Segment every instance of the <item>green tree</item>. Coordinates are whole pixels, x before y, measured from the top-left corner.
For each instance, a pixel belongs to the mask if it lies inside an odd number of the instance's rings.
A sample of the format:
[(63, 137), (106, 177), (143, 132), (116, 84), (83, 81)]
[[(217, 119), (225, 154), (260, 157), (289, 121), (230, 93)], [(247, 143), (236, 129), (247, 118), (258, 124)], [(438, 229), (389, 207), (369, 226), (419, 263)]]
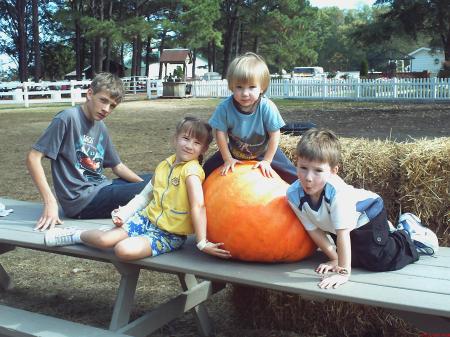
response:
[(377, 0), (376, 4), (389, 4), (387, 12), (382, 17), (384, 23), (391, 22), (399, 23), (405, 33), (417, 39), (420, 33), (424, 33), (430, 36), (430, 45), (443, 47), (446, 61), (450, 61), (450, 2), (445, 0)]
[(2, 49), (12, 57), (18, 61), (18, 69), (20, 81), (28, 81), (28, 58), (27, 31), (26, 23), (27, 13), (27, 0), (0, 0), (0, 15), (2, 32), (8, 36), (13, 41), (13, 45), (7, 45), (3, 43)]
[(52, 80), (59, 80), (63, 78), (65, 74), (73, 70), (75, 65), (75, 60), (73, 48), (69, 45), (65, 44), (62, 42), (44, 42), (41, 46), (43, 70), (42, 75), (45, 79)]
[[(198, 49), (208, 47), (208, 45), (213, 44), (217, 46), (221, 38), (220, 32), (216, 29), (215, 24), (220, 16), (219, 0), (182, 0), (183, 10), (178, 21), (178, 28), (181, 40), (185, 42), (187, 47), (193, 52), (192, 75), (195, 79), (196, 56)], [(212, 59), (208, 54), (208, 60)]]
[(264, 56), (271, 70), (279, 72), (283, 69), (290, 69), (298, 63), (314, 63), (317, 58), (317, 53), (314, 49), (315, 33), (313, 29), (313, 24), (315, 17), (315, 11), (306, 0), (258, 0), (234, 1), (228, 0), (221, 3), (223, 35), (223, 74), (225, 73), (230, 60), (234, 56), (248, 51), (252, 51)]
[(314, 29), (314, 24), (317, 17), (317, 11), (309, 6), (308, 1), (298, 1), (285, 0), (281, 1), (277, 1), (277, 6), (259, 21), (261, 35), (258, 49), (265, 57), (269, 67), (279, 73), (284, 69), (289, 70), (298, 65), (313, 65), (316, 63), (318, 56), (316, 45), (317, 33)]
[(368, 73), (368, 63), (366, 59), (365, 59), (361, 61), (360, 70), (360, 76), (363, 77), (367, 77)]

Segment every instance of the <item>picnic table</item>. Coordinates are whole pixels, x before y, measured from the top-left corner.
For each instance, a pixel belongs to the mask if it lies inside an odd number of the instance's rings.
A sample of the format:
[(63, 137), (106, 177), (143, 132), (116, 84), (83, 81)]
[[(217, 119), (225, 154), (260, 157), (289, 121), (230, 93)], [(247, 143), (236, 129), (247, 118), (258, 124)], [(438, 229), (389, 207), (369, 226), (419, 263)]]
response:
[[(6, 217), (0, 217), (0, 253), (14, 254), (15, 247), (19, 247), (51, 253), (73, 256), (84, 259), (95, 260), (113, 264), (121, 275), (109, 329), (102, 329), (15, 308), (8, 305), (0, 305), (0, 336), (36, 336), (55, 337), (98, 336), (146, 336), (188, 311), (193, 312), (201, 336), (209, 336), (213, 328), (203, 303), (208, 299), (214, 301), (214, 294), (223, 289), (227, 283), (270, 289), (299, 295), (309, 299), (322, 300), (328, 299), (381, 307), (393, 312), (427, 333), (450, 333), (450, 248), (442, 247), (436, 257), (421, 257), (419, 261), (398, 271), (376, 273), (353, 268), (351, 278), (347, 284), (337, 289), (331, 290), (319, 289), (317, 285), (319, 278), (314, 272), (314, 267), (326, 258), (319, 252), (305, 260), (294, 263), (269, 264), (222, 260), (200, 252), (195, 246), (194, 238), (190, 237), (182, 249), (169, 254), (123, 263), (110, 251), (99, 250), (82, 245), (59, 247), (48, 247), (44, 245), (44, 233), (32, 229), (42, 210), (42, 204), (1, 198), (0, 202), (15, 210)], [(138, 278), (141, 269), (174, 274), (178, 276), (183, 290), (172, 299), (130, 322)], [(111, 224), (109, 219), (92, 220), (65, 219), (64, 227), (95, 228)], [(11, 277), (2, 265), (0, 259), (0, 289), (9, 290), (13, 283)], [(70, 287), (69, 279), (66, 287)]]

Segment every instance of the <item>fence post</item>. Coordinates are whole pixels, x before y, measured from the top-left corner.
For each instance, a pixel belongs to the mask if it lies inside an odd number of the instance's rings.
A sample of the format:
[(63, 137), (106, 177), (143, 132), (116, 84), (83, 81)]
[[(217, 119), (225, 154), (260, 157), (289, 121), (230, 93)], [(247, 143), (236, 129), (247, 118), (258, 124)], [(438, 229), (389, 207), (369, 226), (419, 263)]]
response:
[(322, 87), (322, 99), (324, 99), (328, 96), (327, 79), (323, 78), (321, 81)]
[(23, 88), (23, 93), (24, 97), (25, 107), (28, 108), (29, 106), (28, 88), (28, 84), (27, 82), (23, 82), (22, 84)]
[(360, 100), (361, 92), (361, 80), (362, 79), (358, 78), (356, 80), (356, 91), (355, 89), (356, 95), (356, 100)]
[(436, 77), (432, 77), (434, 78), (431, 78), (431, 84), (432, 92), (433, 96), (432, 96), (435, 101), (437, 97), (437, 92)]
[(393, 92), (394, 98), (398, 98), (398, 78), (394, 77), (396, 78), (393, 78)]
[(70, 80), (70, 92), (71, 106), (75, 106), (75, 90), (74, 92), (75, 87), (74, 80)]
[(284, 79), (283, 82), (283, 98), (289, 98), (289, 81), (288, 79)]

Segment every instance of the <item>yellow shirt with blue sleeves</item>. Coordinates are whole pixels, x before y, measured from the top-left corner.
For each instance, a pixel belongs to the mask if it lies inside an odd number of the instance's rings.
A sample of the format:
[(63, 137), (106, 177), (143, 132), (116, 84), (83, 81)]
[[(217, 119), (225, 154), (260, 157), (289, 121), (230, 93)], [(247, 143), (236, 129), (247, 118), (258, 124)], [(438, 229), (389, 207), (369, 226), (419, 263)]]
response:
[(182, 235), (192, 234), (194, 232), (190, 212), (190, 208), (186, 183), (186, 178), (191, 175), (195, 175), (199, 177), (202, 184), (206, 176), (203, 169), (197, 160), (193, 160), (174, 164), (175, 158), (175, 154), (160, 162), (155, 171), (153, 189), (153, 198), (148, 206), (143, 210), (143, 214), (149, 218), (151, 222), (160, 228), (171, 233)]

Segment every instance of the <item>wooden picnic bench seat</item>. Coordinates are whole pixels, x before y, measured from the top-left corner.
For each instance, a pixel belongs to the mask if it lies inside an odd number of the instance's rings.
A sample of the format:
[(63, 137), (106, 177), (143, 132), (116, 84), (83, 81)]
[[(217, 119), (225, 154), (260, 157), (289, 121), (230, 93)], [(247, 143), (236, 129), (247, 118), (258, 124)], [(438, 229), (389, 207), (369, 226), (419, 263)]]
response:
[[(82, 245), (59, 247), (45, 247), (44, 242), (44, 233), (32, 229), (43, 208), (40, 204), (0, 198), (1, 202), (14, 209), (14, 213), (0, 219), (0, 254), (20, 247), (112, 263), (121, 275), (121, 279), (110, 323), (109, 330), (119, 334), (134, 336), (146, 336), (191, 309), (198, 325), (200, 335), (210, 335), (211, 325), (205, 308), (202, 303), (229, 283), (251, 286), (298, 294), (305, 298), (319, 300), (329, 299), (380, 307), (390, 310), (427, 333), (450, 333), (450, 248), (441, 248), (437, 257), (423, 257), (417, 262), (398, 271), (376, 273), (353, 268), (351, 280), (345, 285), (337, 289), (329, 290), (319, 289), (317, 285), (319, 278), (314, 272), (314, 267), (325, 258), (320, 252), (305, 260), (295, 263), (265, 264), (223, 260), (209, 256), (197, 250), (191, 237), (179, 251), (152, 258), (148, 258), (125, 263), (118, 260), (111, 251), (102, 251)], [(139, 272), (142, 268), (178, 275), (183, 291), (174, 298), (129, 323)], [(110, 219), (88, 220), (65, 219), (64, 227), (92, 228), (110, 224)], [(7, 289), (11, 286), (11, 280), (7, 272), (0, 264), (0, 287)], [(0, 330), (5, 336), (39, 336), (39, 334), (6, 334)], [(22, 322), (21, 327), (35, 320), (27, 319)], [(12, 329), (3, 323), (0, 319), (0, 328)], [(39, 314), (35, 319), (45, 322)]]

